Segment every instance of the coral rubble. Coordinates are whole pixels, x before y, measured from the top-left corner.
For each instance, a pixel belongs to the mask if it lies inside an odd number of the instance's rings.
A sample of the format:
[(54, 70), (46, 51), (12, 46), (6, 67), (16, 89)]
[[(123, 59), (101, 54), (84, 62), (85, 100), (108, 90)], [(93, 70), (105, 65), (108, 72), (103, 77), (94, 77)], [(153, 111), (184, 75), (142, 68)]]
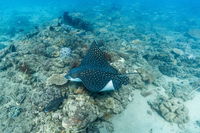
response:
[(179, 124), (187, 123), (189, 121), (188, 110), (180, 100), (175, 98), (170, 98), (172, 99), (164, 100), (163, 100), (158, 103), (153, 103), (149, 102), (149, 103), (153, 109), (154, 109), (160, 114), (161, 114), (162, 117), (168, 121), (171, 122)]

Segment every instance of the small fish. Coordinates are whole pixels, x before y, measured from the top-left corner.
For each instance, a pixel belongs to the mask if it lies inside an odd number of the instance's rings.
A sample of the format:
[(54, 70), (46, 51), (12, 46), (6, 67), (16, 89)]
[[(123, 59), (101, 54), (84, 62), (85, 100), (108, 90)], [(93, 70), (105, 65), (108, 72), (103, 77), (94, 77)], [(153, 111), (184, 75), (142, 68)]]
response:
[(65, 93), (65, 95), (58, 98), (56, 98), (50, 101), (44, 109), (44, 112), (47, 112), (56, 111), (60, 106), (63, 102), (65, 98), (66, 100), (67, 96)]
[(65, 75), (65, 78), (69, 79), (70, 81), (81, 82), (82, 82), (87, 89), (92, 92), (96, 92), (109, 91), (118, 89), (123, 85), (121, 84), (127, 85), (129, 82), (129, 78), (125, 75), (127, 74), (121, 74), (113, 67), (108, 63), (104, 54), (99, 48), (99, 44), (98, 44), (94, 41), (91, 46), (86, 55), (82, 61), (79, 67), (74, 68), (68, 72), (69, 73)]

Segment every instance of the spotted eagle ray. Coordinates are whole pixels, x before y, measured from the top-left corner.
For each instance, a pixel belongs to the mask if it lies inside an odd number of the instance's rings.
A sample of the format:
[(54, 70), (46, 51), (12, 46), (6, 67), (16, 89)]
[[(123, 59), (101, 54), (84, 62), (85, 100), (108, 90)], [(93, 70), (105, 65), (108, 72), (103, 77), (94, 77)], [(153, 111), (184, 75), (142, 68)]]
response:
[(98, 92), (109, 91), (118, 89), (123, 85), (121, 84), (127, 85), (129, 82), (129, 78), (124, 74), (120, 74), (115, 68), (110, 65), (106, 59), (104, 52), (103, 52), (99, 49), (99, 45), (94, 41), (91, 46), (87, 53), (81, 62), (80, 66), (72, 69), (65, 75), (65, 78), (69, 79), (70, 81), (81, 82), (83, 83), (86, 88), (87, 89), (92, 92)]

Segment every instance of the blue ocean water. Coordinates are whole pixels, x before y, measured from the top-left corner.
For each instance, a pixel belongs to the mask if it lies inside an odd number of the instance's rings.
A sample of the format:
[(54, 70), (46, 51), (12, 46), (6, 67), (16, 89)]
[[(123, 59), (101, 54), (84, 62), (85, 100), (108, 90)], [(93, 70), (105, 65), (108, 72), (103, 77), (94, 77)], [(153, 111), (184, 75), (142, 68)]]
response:
[(74, 11), (87, 12), (87, 14), (84, 14), (86, 18), (89, 17), (89, 14), (95, 14), (95, 8), (102, 8), (102, 10), (106, 9), (104, 13), (109, 15), (113, 15), (111, 10), (118, 10), (123, 12), (122, 17), (129, 17), (129, 23), (148, 23), (144, 25), (149, 25), (149, 27), (157, 25), (168, 28), (171, 30), (186, 30), (191, 27), (199, 26), (198, 22), (197, 20), (200, 14), (199, 11), (199, 5), (200, 5), (199, 1), (179, 0), (161, 0), (157, 1), (149, 0), (128, 0), (122, 1), (118, 0), (114, 1), (110, 0), (107, 1), (103, 0), (88, 0), (84, 1), (74, 0), (44, 0), (40, 1), (36, 0), (32, 1), (18, 0), (19, 1), (13, 0), (9, 0), (7, 1), (1, 1), (0, 4), (1, 17), (1, 21), (0, 25), (2, 25), (0, 30), (3, 34), (9, 32), (12, 36), (15, 32), (26, 31), (35, 26), (43, 24), (48, 21), (53, 19), (53, 18), (61, 16), (63, 11)]
[[(196, 0), (94, 0), (4, 0), (0, 0), (0, 117), (0, 133), (24, 133), (28, 132), (49, 133), (66, 132), (79, 133), (138, 133), (142, 132), (157, 133), (199, 133), (200, 129), (199, 97), (200, 75), (200, 1)], [(130, 76), (130, 82), (127, 86), (123, 86), (118, 90), (107, 94), (92, 94), (81, 84), (72, 83), (63, 78), (67, 71), (79, 65), (90, 45), (95, 40), (106, 45), (101, 48), (105, 51), (108, 62), (121, 73), (132, 73), (137, 72), (136, 76)], [(144, 118), (138, 119), (134, 116), (137, 106), (144, 110), (140, 112), (148, 114)], [(44, 112), (43, 109), (49, 102), (55, 112)], [(124, 112), (131, 115), (122, 115), (119, 119), (123, 121), (117, 121), (120, 114)], [(59, 107), (53, 104), (57, 104), (53, 99), (59, 99)], [(70, 95), (65, 99), (61, 96), (64, 94)], [(129, 103), (132, 107), (128, 108)], [(155, 120), (159, 122), (156, 125)]]

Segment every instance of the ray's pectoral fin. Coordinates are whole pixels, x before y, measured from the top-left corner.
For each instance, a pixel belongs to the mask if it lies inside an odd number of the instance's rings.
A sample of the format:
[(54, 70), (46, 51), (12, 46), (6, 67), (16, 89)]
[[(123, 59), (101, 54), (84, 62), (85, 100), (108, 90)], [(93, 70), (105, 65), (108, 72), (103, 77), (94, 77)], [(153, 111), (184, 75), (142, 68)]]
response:
[(110, 91), (115, 89), (113, 83), (114, 82), (110, 79), (108, 78), (110, 77), (104, 77), (104, 78), (101, 76), (97, 75), (94, 73), (90, 73), (89, 75), (82, 77), (79, 78), (82, 80), (82, 81), (84, 85), (89, 91), (94, 92), (98, 92), (96, 93), (100, 92), (105, 91)]
[[(99, 92), (99, 88), (98, 85), (94, 79), (93, 81), (91, 77), (82, 77), (80, 78), (82, 81), (82, 82), (87, 89), (92, 92)], [(88, 80), (88, 78), (89, 78), (92, 80)]]
[(120, 77), (122, 76), (116, 76), (113, 80), (113, 85), (115, 89), (116, 90), (122, 87), (122, 85), (127, 85), (129, 82), (129, 78), (126, 76)]
[(113, 81), (111, 79), (101, 91), (100, 89), (100, 92), (109, 91), (115, 90), (113, 83)]

